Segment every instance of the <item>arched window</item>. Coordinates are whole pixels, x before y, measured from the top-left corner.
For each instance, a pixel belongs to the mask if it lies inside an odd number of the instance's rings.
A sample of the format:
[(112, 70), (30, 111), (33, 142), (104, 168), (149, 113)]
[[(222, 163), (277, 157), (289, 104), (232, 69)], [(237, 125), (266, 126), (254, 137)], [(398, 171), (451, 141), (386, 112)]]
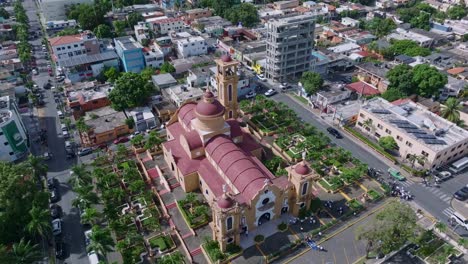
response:
[(228, 115), (230, 119), (231, 118), (233, 117), (233, 112), (231, 111), (230, 110)]
[(302, 188), (301, 195), (305, 195), (307, 192), (308, 186), (308, 182), (307, 182), (303, 184)]
[(232, 84), (229, 84), (228, 87), (228, 99), (230, 103), (232, 100)]
[(234, 217), (230, 216), (226, 219), (226, 228), (228, 231), (232, 229), (233, 227), (233, 218)]
[(266, 205), (270, 200), (269, 198), (265, 198), (262, 202), (262, 205)]

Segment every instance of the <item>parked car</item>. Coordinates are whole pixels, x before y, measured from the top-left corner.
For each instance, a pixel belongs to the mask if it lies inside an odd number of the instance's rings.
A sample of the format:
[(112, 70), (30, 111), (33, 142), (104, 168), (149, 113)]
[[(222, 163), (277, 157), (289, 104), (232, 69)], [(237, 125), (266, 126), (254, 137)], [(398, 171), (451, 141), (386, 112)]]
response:
[(139, 131), (135, 131), (134, 133), (130, 135), (129, 139), (132, 139), (136, 136), (141, 134), (143, 133)]
[(452, 174), (450, 172), (446, 171), (441, 171), (443, 172), (438, 173), (436, 177), (435, 175), (435, 181), (438, 183), (440, 183), (447, 180), (452, 177)]
[(341, 134), (340, 132), (339, 134), (339, 131), (332, 127), (328, 127), (327, 130), (328, 132), (336, 138), (340, 139), (343, 138)]
[(124, 136), (125, 137), (122, 137), (115, 139), (113, 143), (116, 144), (124, 143), (129, 141), (129, 138)]
[(78, 156), (85, 156), (91, 154), (93, 152), (92, 148), (82, 148), (82, 149), (78, 151)]
[(257, 95), (256, 94), (253, 90), (252, 92), (250, 92), (247, 94), (246, 94), (245, 98), (250, 99), (248, 98), (253, 98)]
[(52, 154), (48, 152), (45, 152), (43, 155), (43, 159), (46, 160), (46, 161), (51, 159), (52, 158)]
[(67, 139), (67, 138), (71, 137), (70, 136), (67, 130), (63, 130), (65, 131), (62, 131), (63, 138)]
[(60, 200), (58, 188), (54, 188), (50, 190), (50, 199), (51, 203), (55, 203), (59, 201)]
[(60, 205), (56, 204), (52, 204), (50, 208), (51, 214), (52, 219), (57, 219), (61, 217), (63, 212), (63, 211)]
[(263, 74), (258, 74), (257, 77), (260, 81), (264, 81), (263, 82), (267, 80), (264, 76)]
[(54, 219), (52, 222), (52, 227), (53, 235), (56, 236), (60, 235), (62, 232), (62, 221), (59, 219)]
[(274, 95), (278, 92), (277, 91), (273, 89), (269, 89), (266, 93), (265, 91), (265, 96), (269, 97)]
[(464, 200), (468, 199), (468, 186), (466, 186), (460, 189), (456, 192), (455, 192), (453, 196), (454, 196), (454, 198), (461, 201), (466, 201)]

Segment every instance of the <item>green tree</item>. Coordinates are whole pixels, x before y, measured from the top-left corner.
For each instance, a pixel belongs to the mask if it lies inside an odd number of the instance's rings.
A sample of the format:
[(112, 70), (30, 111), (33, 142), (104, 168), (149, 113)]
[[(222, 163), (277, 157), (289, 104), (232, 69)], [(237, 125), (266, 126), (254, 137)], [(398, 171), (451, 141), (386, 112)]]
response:
[(190, 206), (190, 210), (192, 213), (193, 209), (194, 204), (198, 202), (198, 198), (196, 194), (191, 192), (190, 192), (188, 193), (187, 193), (185, 197), (184, 202), (189, 204)]
[(450, 122), (457, 123), (460, 121), (460, 111), (462, 108), (460, 101), (455, 98), (449, 98), (442, 107), (441, 114), (442, 117), (450, 121)]
[(125, 29), (127, 25), (126, 21), (123, 21), (117, 20), (113, 22), (114, 29), (116, 36), (120, 36), (124, 35), (125, 31)]
[(381, 97), (390, 102), (403, 98), (407, 97), (407, 95), (403, 92), (400, 90), (396, 88), (388, 88), (381, 96)]
[(104, 74), (108, 80), (108, 81), (113, 83), (114, 81), (118, 79), (121, 74), (119, 70), (118, 69), (114, 67), (109, 67), (104, 73)]
[(90, 127), (86, 124), (84, 119), (85, 118), (81, 117), (76, 121), (75, 127), (76, 125), (77, 130), (81, 133), (85, 133), (89, 131)]
[(301, 77), (300, 81), (304, 89), (309, 96), (314, 94), (319, 91), (322, 87), (324, 82), (320, 74), (313, 72), (304, 72)]
[(47, 237), (51, 229), (50, 217), (50, 213), (48, 209), (42, 208), (35, 206), (33, 206), (29, 212), (29, 214), (31, 218), (30, 222), (25, 227), (27, 232), (33, 236), (43, 237)]
[(417, 90), (417, 94), (424, 97), (429, 97), (433, 95), (437, 95), (439, 93), (439, 89), (443, 88), (448, 82), (447, 76), (439, 72), (436, 68), (431, 66), (427, 64), (419, 64), (413, 68), (413, 83), (416, 84)]
[(391, 43), (392, 44), (388, 51), (389, 55), (393, 56), (397, 55), (402, 54), (410, 56), (427, 56), (431, 54), (430, 50), (429, 49), (420, 47), (418, 43), (414, 41), (410, 40), (392, 40)]
[(369, 252), (374, 251), (380, 252), (387, 254), (399, 248), (409, 241), (414, 241), (417, 217), (414, 211), (409, 205), (397, 201), (393, 201), (388, 204), (384, 210), (380, 211), (370, 223), (361, 226), (356, 229), (356, 238), (359, 240), (366, 240), (366, 255), (368, 256)]
[(257, 8), (253, 4), (247, 3), (242, 3), (239, 5), (233, 6), (233, 7), (229, 9), (226, 15), (226, 18), (233, 23), (236, 24), (239, 22), (241, 22), (243, 26), (250, 27), (254, 26), (255, 24), (259, 22), (259, 18)]
[(45, 164), (44, 159), (41, 157), (30, 154), (28, 157), (27, 162), (32, 170), (32, 174), (40, 181), (40, 177), (46, 175), (48, 168), (47, 164)]
[(41, 255), (37, 244), (33, 244), (29, 241), (26, 242), (23, 238), (17, 243), (13, 244), (12, 248), (9, 254), (10, 254), (13, 261), (12, 263), (19, 264), (28, 264), (33, 263), (41, 259)]
[(83, 214), (81, 215), (81, 219), (82, 223), (89, 223), (93, 225), (97, 224), (101, 216), (101, 215), (95, 207), (90, 207), (85, 209)]
[(68, 28), (64, 29), (58, 32), (57, 35), (60, 36), (74, 35), (79, 34), (79, 33), (78, 29), (74, 28)]
[(87, 248), (88, 252), (90, 251), (94, 251), (100, 256), (105, 258), (107, 254), (107, 253), (112, 251), (115, 244), (109, 229), (100, 227), (101, 226), (94, 225), (92, 228), (92, 232), (90, 236), (90, 243)]
[(466, 7), (463, 7), (459, 5), (458, 5), (450, 7), (447, 11), (447, 15), (450, 19), (454, 19), (457, 20), (461, 19), (467, 15), (468, 11)]
[(109, 93), (109, 98), (112, 104), (110, 105), (117, 111), (123, 111), (126, 109), (135, 107), (145, 103), (146, 99), (150, 96), (153, 91), (153, 88), (151, 84), (146, 82), (139, 74), (128, 72), (123, 74), (116, 80), (114, 89)]
[(154, 69), (151, 67), (147, 67), (143, 69), (140, 73), (140, 74), (143, 79), (143, 80), (147, 81), (147, 82), (151, 80), (152, 75), (155, 75), (155, 69)]
[(184, 258), (182, 254), (178, 251), (175, 252), (170, 254), (168, 254), (164, 255), (157, 263), (164, 264), (171, 264), (180, 263), (184, 263)]
[(139, 13), (137, 12), (135, 12), (128, 15), (127, 20), (129, 27), (133, 29), (133, 26), (137, 25), (139, 21), (144, 21), (144, 20), (143, 16)]
[(379, 145), (385, 149), (388, 150), (394, 150), (398, 148), (398, 145), (395, 140), (392, 136), (386, 136), (379, 138)]
[(159, 136), (157, 132), (153, 131), (151, 131), (146, 142), (144, 146), (146, 150), (155, 150), (159, 149), (163, 141)]
[(0, 7), (0, 17), (3, 17), (5, 19), (9, 19), (10, 17), (10, 13), (9, 15), (8, 11), (4, 10), (6, 9), (2, 7), (1, 9)]
[[(389, 82), (388, 90), (393, 89), (394, 93), (389, 93), (387, 96), (392, 94), (392, 96), (396, 96), (396, 95), (400, 96), (400, 94), (394, 92), (398, 91), (401, 92), (403, 95), (397, 99), (404, 97), (405, 94), (412, 94), (416, 92), (415, 87), (413, 83), (413, 74), (412, 69), (409, 65), (405, 64), (401, 64), (396, 66), (387, 72), (386, 76)], [(393, 101), (392, 99), (388, 101)]]
[(70, 185), (71, 185), (75, 188), (77, 188), (90, 185), (92, 183), (92, 179), (91, 176), (86, 167), (86, 165), (82, 164), (78, 165), (74, 165), (71, 169), (69, 181), (68, 181)]
[(420, 11), (418, 15), (413, 17), (410, 21), (411, 26), (426, 30), (426, 31), (430, 30), (430, 22), (431, 14), (423, 11)]
[(93, 31), (97, 38), (112, 38), (113, 36), (112, 30), (111, 29), (108, 25), (104, 24), (101, 24), (94, 28), (94, 31)]
[(141, 146), (141, 144), (142, 144), (144, 140), (144, 136), (141, 134), (140, 134), (136, 136), (131, 139), (131, 144), (134, 146)]
[(388, 35), (392, 30), (396, 29), (396, 25), (392, 20), (388, 18), (384, 19), (376, 17), (370, 21), (366, 23), (365, 24), (364, 28), (368, 30), (373, 34), (380, 38), (381, 37)]
[(92, 30), (99, 26), (100, 24), (104, 24), (104, 20), (105, 10), (101, 9), (99, 5), (87, 4), (77, 4), (75, 5), (71, 5), (67, 15), (68, 18), (77, 20), (82, 28), (85, 30)]
[(176, 71), (175, 67), (171, 64), (169, 62), (165, 62), (161, 65), (160, 72), (163, 73), (172, 73)]

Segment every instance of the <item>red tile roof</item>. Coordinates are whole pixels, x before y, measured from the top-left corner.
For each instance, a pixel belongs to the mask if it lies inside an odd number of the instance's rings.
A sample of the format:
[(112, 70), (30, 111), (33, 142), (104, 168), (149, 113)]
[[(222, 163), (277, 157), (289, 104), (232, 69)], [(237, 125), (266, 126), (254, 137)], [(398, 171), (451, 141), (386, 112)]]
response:
[(408, 102), (408, 101), (412, 101), (408, 98), (404, 98), (396, 100), (390, 103), (394, 104), (392, 105), (401, 105)]
[(348, 83), (345, 87), (350, 90), (354, 91), (360, 94), (362, 93), (364, 95), (376, 95), (381, 93), (373, 86), (364, 82), (360, 81), (349, 84)]
[[(222, 186), (226, 183), (213, 167), (207, 159), (204, 159), (201, 163), (198, 172), (200, 176), (205, 182), (213, 193), (215, 197), (220, 197), (223, 193)], [(227, 191), (230, 192), (232, 191), (229, 186), (228, 184), (227, 186)]]
[(195, 114), (194, 110), (197, 104), (193, 102), (185, 104), (181, 107), (180, 107), (178, 115), (179, 119), (180, 120), (188, 127), (190, 127), (190, 124), (191, 120), (195, 118)]
[(63, 36), (53, 37), (55, 38), (49, 38), (49, 40), (48, 40), (51, 46), (57, 46), (62, 45), (69, 44), (82, 41), (81, 35), (79, 34), (75, 35)]
[(193, 130), (192, 131), (185, 134), (185, 137), (186, 139), (190, 150), (194, 150), (199, 148), (203, 146), (203, 143), (197, 131)]
[(244, 197), (249, 201), (263, 188), (266, 180), (270, 180), (269, 175), (258, 166), (251, 156), (249, 156), (229, 139), (229, 138), (223, 135), (224, 136), (217, 136), (211, 139), (206, 145), (206, 152), (219, 167), (229, 180)]
[(360, 51), (355, 53), (364, 57), (368, 57), (370, 55), (369, 52), (365, 51)]
[(461, 73), (465, 71), (465, 68), (463, 67), (457, 67), (455, 68), (454, 68), (447, 70), (447, 74), (448, 73), (452, 75), (456, 75)]
[(159, 177), (160, 176), (156, 168), (152, 168), (152, 169), (147, 170), (147, 172), (150, 177), (150, 178), (155, 179)]
[(230, 127), (231, 134), (231, 138), (234, 138), (242, 135), (243, 133), (239, 124), (239, 122), (233, 119), (231, 119), (226, 121)]

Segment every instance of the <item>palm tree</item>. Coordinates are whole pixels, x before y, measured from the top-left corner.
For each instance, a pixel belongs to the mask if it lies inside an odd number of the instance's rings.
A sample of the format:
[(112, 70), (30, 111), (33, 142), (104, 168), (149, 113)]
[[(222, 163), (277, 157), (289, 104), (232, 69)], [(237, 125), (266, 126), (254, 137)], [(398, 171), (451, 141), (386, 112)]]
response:
[(375, 129), (375, 128), (373, 124), (372, 119), (368, 119), (363, 122), (363, 126), (366, 130), (370, 132), (370, 131), (374, 131)]
[(96, 208), (92, 207), (90, 207), (85, 209), (83, 215), (82, 213), (81, 218), (82, 222), (87, 223), (91, 223), (89, 224), (95, 225), (98, 221), (101, 216), (101, 213), (98, 212)]
[(446, 237), (445, 232), (447, 229), (447, 225), (445, 223), (439, 222), (437, 224), (436, 222), (435, 228), (440, 232), (444, 234), (444, 237), (445, 235)]
[(50, 217), (50, 213), (48, 209), (44, 209), (39, 207), (33, 206), (29, 212), (31, 219), (29, 223), (27, 224), (25, 228), (28, 233), (34, 236), (39, 236), (41, 237), (48, 236), (48, 232), (51, 230)]
[(197, 196), (195, 193), (189, 192), (191, 193), (187, 193), (184, 200), (186, 204), (187, 203), (190, 204), (190, 212), (194, 211), (193, 210), (193, 205), (198, 201)]
[(113, 251), (113, 248), (115, 245), (114, 241), (108, 228), (101, 228), (100, 226), (94, 225), (92, 228), (92, 232), (90, 236), (90, 243), (87, 248), (88, 252), (93, 251), (97, 254), (105, 258), (107, 253)]
[(84, 133), (89, 131), (90, 127), (86, 124), (83, 117), (82, 117), (77, 120), (75, 125), (77, 129), (80, 133)]
[(158, 149), (159, 151), (161, 145), (163, 141), (158, 135), (157, 132), (153, 131), (149, 134), (149, 136), (145, 144), (145, 149), (154, 151), (155, 146), (157, 151)]
[(86, 165), (82, 164), (80, 165), (76, 165), (72, 167), (71, 172), (71, 176), (69, 180), (69, 183), (75, 188), (86, 186), (92, 183), (92, 179), (89, 173), (86, 169)]
[(37, 244), (33, 244), (29, 241), (26, 242), (23, 237), (18, 243), (13, 244), (11, 251), (8, 253), (10, 254), (13, 261), (10, 263), (21, 264), (28, 264), (32, 263), (41, 259), (41, 255)]
[(450, 121), (450, 122), (457, 123), (460, 119), (460, 111), (462, 107), (457, 99), (453, 98), (449, 98), (445, 103), (442, 110), (441, 111), (441, 116)]
[(411, 168), (414, 168), (415, 163), (417, 160), (417, 155), (413, 154), (408, 154), (407, 157), (407, 159), (411, 165)]
[(44, 163), (44, 159), (42, 157), (38, 157), (31, 154), (30, 154), (27, 161), (28, 165), (32, 168), (33, 172), (33, 175), (38, 178), (41, 176), (46, 175), (48, 168), (48, 166)]

